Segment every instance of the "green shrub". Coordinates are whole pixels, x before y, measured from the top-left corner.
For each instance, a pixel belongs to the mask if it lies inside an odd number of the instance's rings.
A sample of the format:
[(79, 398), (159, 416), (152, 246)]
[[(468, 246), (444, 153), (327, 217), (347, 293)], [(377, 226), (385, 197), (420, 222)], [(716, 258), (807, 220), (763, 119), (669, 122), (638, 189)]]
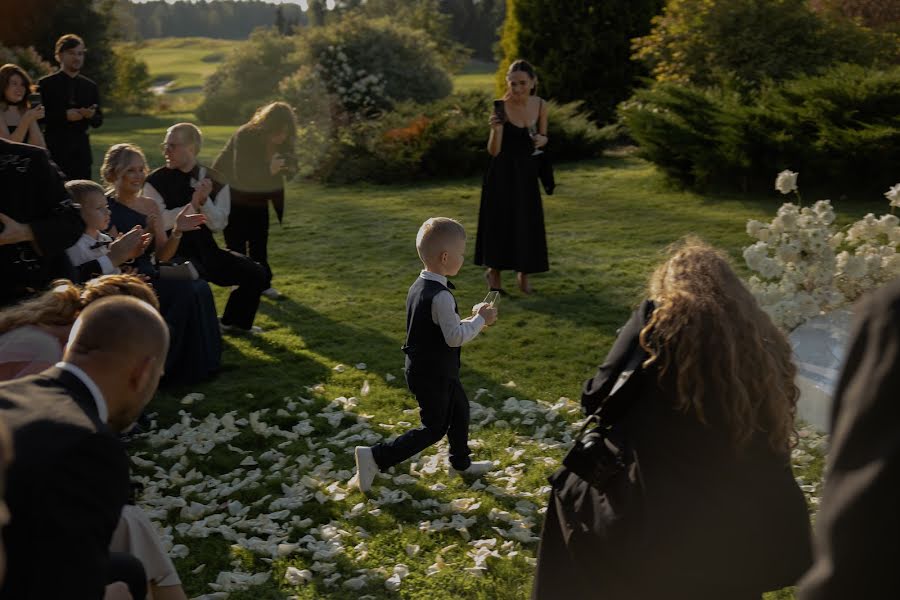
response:
[(113, 62), (115, 74), (110, 92), (104, 103), (112, 110), (116, 112), (131, 114), (146, 112), (154, 102), (155, 98), (149, 88), (153, 83), (146, 63), (135, 58), (130, 48), (122, 47), (115, 50), (115, 58)]
[(9, 63), (17, 65), (26, 71), (33, 82), (37, 82), (38, 79), (53, 72), (52, 66), (41, 57), (34, 47), (7, 47), (0, 44), (0, 65)]
[(196, 112), (199, 119), (207, 123), (240, 123), (246, 121), (258, 106), (274, 98), (279, 82), (286, 76), (297, 70), (301, 66), (296, 56), (296, 43), (294, 38), (277, 35), (273, 29), (259, 28), (253, 32), (248, 40), (230, 53), (204, 84), (204, 98)]
[(900, 68), (874, 70), (852, 65), (839, 65), (819, 75), (805, 77), (779, 85), (769, 85), (751, 100), (742, 100), (738, 95), (663, 82), (638, 93), (619, 109), (623, 122), (639, 145), (641, 154), (675, 181), (697, 189), (710, 186), (734, 190), (771, 189), (774, 174), (786, 168), (803, 173), (806, 189), (820, 187), (840, 192), (853, 192), (861, 189), (882, 190), (896, 182), (896, 166), (900, 160)]
[(872, 66), (896, 56), (896, 42), (891, 46), (890, 37), (874, 33), (849, 19), (824, 17), (812, 10), (807, 0), (668, 0), (663, 14), (653, 18), (653, 29), (647, 36), (634, 40), (635, 57), (645, 63), (658, 81), (671, 81), (707, 87), (724, 85), (745, 93), (756, 91), (769, 80), (781, 81), (817, 72), (839, 61)]
[[(401, 103), (376, 119), (337, 123), (332, 120), (309, 121), (301, 139), (304, 148), (316, 148), (304, 156), (304, 173), (320, 180), (339, 182), (369, 181), (383, 183), (438, 177), (469, 176), (482, 173), (489, 162), (486, 146), (489, 130), (487, 123), (492, 106), (491, 97), (483, 93), (472, 92), (451, 96), (429, 104)], [(550, 115), (548, 152), (555, 162), (597, 157), (608, 140), (576, 103), (557, 105), (551, 102), (549, 106)], [(322, 116), (329, 109), (321, 106)]]

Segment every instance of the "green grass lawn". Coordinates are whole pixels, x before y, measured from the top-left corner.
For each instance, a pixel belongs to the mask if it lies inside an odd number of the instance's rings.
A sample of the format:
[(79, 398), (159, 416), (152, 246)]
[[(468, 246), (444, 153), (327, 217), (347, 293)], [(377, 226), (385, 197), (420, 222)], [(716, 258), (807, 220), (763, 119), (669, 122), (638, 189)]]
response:
[[(290, 184), (284, 225), (273, 224), (269, 247), (277, 286), (286, 296), (280, 301), (263, 300), (256, 323), (266, 330), (260, 337), (225, 337), (224, 372), (213, 381), (188, 388), (163, 390), (151, 404), (161, 433), (136, 445), (137, 468), (148, 487), (144, 500), (190, 554), (175, 560), (190, 597), (213, 592), (210, 583), (228, 586), (220, 572), (272, 573), (265, 582), (230, 594), (232, 599), (303, 598), (523, 598), (529, 594), (535, 543), (504, 538), (494, 527), (509, 533), (508, 519), (525, 523), (532, 535), (539, 535), (546, 477), (555, 469), (572, 423), (582, 381), (592, 375), (633, 307), (642, 299), (646, 278), (666, 245), (691, 232), (727, 250), (739, 264), (741, 249), (751, 241), (743, 230), (747, 219), (770, 219), (782, 198), (704, 195), (672, 190), (650, 164), (627, 156), (613, 156), (558, 167), (558, 191), (544, 201), (551, 270), (532, 279), (537, 293), (526, 298), (516, 292), (512, 275), (503, 281), (512, 294), (499, 303), (500, 321), (464, 348), (462, 379), (471, 399), (496, 412), (495, 419), (472, 427), (476, 458), (499, 461), (498, 472), (474, 483), (450, 478), (443, 470), (411, 479), (381, 480), (395, 495), (365, 497), (345, 485), (353, 467), (352, 447), (339, 441), (343, 432), (391, 436), (416, 423), (415, 403), (402, 380), (405, 291), (421, 269), (413, 242), (421, 221), (437, 214), (459, 219), (474, 238), (480, 193), (478, 178), (411, 185), (329, 187), (307, 182)], [(160, 164), (158, 147), (164, 127), (191, 115), (112, 119), (91, 136), (98, 157), (111, 142), (133, 141), (145, 147), (153, 167)], [(250, 513), (225, 517), (245, 538), (223, 539), (221, 522), (209, 522), (208, 538), (187, 530), (197, 517), (184, 517), (176, 502), (200, 502), (210, 514), (231, 515), (228, 503), (238, 500)], [(455, 280), (461, 313), (481, 299), (487, 289), (480, 268), (470, 264), (474, 247), (470, 241), (466, 264)], [(185, 435), (198, 435), (233, 411), (235, 437), (206, 453), (193, 450)], [(798, 473), (815, 487), (822, 465), (818, 442), (800, 452)], [(474, 541), (493, 539), (499, 556), (490, 558), (482, 575), (461, 570), (474, 567)], [(234, 127), (202, 126), (207, 137), (202, 157), (216, 155)], [(273, 521), (271, 503), (300, 489), (312, 496)], [(466, 530), (423, 531), (422, 522), (471, 518)], [(534, 417), (503, 409), (508, 397), (541, 402)], [(270, 436), (257, 419), (288, 432), (300, 422), (310, 422), (300, 438)], [(315, 572), (312, 582), (293, 585), (284, 580), (288, 567)], [(847, 218), (885, 207), (874, 198), (872, 204), (836, 207)], [(260, 551), (257, 544), (273, 540), (302, 545), (274, 555)], [(203, 486), (235, 484), (249, 482), (243, 489), (215, 498)], [(395, 591), (384, 585), (400, 563), (410, 571)], [(214, 288), (220, 311), (228, 290)], [(459, 498), (469, 498), (479, 506), (450, 505)], [(333, 424), (323, 417), (342, 410), (347, 412)], [(201, 392), (205, 398), (181, 401), (188, 392)], [(260, 464), (241, 467), (245, 454)], [(406, 463), (397, 467), (394, 476), (409, 472)], [(448, 566), (428, 575), (429, 565)], [(537, 443), (537, 434), (554, 443)]]
[(473, 60), (458, 74), (453, 78), (454, 84), (454, 92), (485, 91), (493, 93), (495, 82), (494, 78), (497, 68), (497, 64), (488, 62)]

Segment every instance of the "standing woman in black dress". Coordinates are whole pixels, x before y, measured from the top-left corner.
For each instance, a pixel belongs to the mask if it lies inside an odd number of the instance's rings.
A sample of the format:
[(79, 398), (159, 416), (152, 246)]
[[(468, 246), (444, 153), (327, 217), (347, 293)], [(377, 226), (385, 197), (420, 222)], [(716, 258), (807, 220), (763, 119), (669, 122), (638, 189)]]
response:
[(548, 122), (546, 102), (535, 94), (537, 79), (533, 66), (524, 60), (517, 60), (509, 66), (506, 78), (508, 89), (502, 101), (495, 102), (496, 110), (491, 114), (488, 152), (493, 156), (483, 183), (475, 250), (475, 264), (487, 266), (486, 278), (491, 289), (501, 290), (501, 270), (511, 269), (517, 272), (518, 286), (524, 294), (533, 292), (527, 275), (544, 272), (549, 269), (542, 203), (539, 189), (538, 162), (533, 153), (548, 143), (547, 126)]
[(237, 130), (213, 164), (213, 169), (225, 177), (231, 188), (231, 210), (224, 236), (228, 249), (246, 255), (263, 266), (267, 274), (267, 285), (262, 295), (276, 299), (281, 294), (271, 286), (272, 272), (268, 262), (267, 248), (269, 228), (269, 200), (273, 205), (280, 224), (284, 209), (284, 176), (292, 177), (297, 169), (295, 150), (297, 124), (293, 109), (285, 102), (273, 102), (258, 109), (250, 121)]

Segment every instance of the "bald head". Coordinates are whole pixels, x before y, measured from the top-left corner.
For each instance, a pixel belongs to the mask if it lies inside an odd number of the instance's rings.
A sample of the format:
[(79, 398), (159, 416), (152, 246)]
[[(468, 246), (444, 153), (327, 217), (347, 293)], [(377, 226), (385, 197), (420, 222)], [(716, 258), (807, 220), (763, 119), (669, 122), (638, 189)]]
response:
[(113, 296), (98, 300), (87, 306), (73, 325), (64, 357), (65, 361), (80, 367), (98, 385), (107, 403), (110, 428), (122, 432), (131, 425), (155, 393), (169, 347), (169, 333), (166, 323), (155, 309), (144, 301), (129, 296)]
[(150, 353), (164, 356), (168, 349), (169, 337), (167, 325), (156, 310), (145, 302), (134, 297), (114, 296), (100, 299), (89, 304), (79, 316), (72, 329), (69, 339), (64, 360), (74, 362), (77, 357), (85, 357), (100, 353), (120, 357)]

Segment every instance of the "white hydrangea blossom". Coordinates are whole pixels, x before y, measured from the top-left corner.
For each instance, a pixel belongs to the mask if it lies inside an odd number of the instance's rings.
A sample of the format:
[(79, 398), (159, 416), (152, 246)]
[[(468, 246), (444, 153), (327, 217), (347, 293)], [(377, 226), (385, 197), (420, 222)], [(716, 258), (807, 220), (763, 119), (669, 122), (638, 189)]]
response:
[[(764, 309), (781, 328), (791, 330), (812, 316), (837, 308), (852, 301), (865, 291), (900, 275), (900, 255), (897, 251), (900, 240), (900, 219), (890, 213), (878, 218), (870, 213), (843, 231), (836, 231), (834, 210), (829, 200), (820, 200), (811, 207), (800, 207), (792, 203), (783, 203), (770, 223), (749, 220), (746, 227), (747, 234), (758, 241), (744, 249), (743, 255), (747, 265), (756, 274), (749, 278), (748, 285)], [(900, 202), (900, 183), (884, 195), (893, 203)], [(783, 188), (797, 192), (794, 179), (784, 181)], [(790, 178), (783, 172), (779, 178)]]

